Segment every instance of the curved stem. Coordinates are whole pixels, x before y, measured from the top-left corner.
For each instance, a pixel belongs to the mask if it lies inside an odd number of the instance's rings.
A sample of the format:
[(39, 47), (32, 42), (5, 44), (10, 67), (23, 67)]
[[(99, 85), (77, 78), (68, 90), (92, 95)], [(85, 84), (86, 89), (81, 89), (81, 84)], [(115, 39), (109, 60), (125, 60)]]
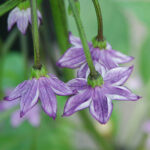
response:
[(86, 56), (86, 60), (88, 64), (90, 70), (90, 74), (94, 76), (98, 74), (97, 73), (93, 64), (92, 58), (90, 52), (86, 37), (82, 24), (78, 11), (75, 4), (74, 0), (69, 0), (70, 6), (72, 10), (76, 23), (79, 33), (80, 37), (83, 47), (85, 56)]
[(33, 38), (34, 54), (34, 67), (37, 69), (41, 69), (40, 59), (39, 46), (39, 39), (38, 24), (37, 9), (37, 1), (35, 0), (30, 0), (31, 12), (32, 18), (31, 16), (32, 22), (32, 34)]
[(98, 41), (103, 41), (104, 40), (103, 33), (103, 28), (102, 15), (100, 5), (98, 1), (99, 0), (92, 0), (94, 5), (97, 17), (98, 25), (98, 33), (97, 37), (96, 37)]

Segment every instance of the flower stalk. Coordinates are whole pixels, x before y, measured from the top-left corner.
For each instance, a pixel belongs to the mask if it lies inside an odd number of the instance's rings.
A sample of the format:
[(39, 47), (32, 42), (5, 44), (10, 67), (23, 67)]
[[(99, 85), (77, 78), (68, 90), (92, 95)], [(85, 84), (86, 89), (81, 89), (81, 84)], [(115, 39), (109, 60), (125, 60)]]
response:
[(84, 52), (86, 59), (87, 62), (89, 67), (91, 76), (93, 76), (97, 75), (97, 73), (94, 66), (90, 52), (86, 37), (83, 27), (78, 11), (75, 4), (74, 0), (69, 0), (69, 3), (72, 10), (73, 15), (75, 19), (76, 24), (78, 29), (81, 41), (83, 46)]
[(40, 59), (39, 44), (39, 38), (38, 25), (37, 10), (37, 1), (35, 0), (30, 0), (31, 11), (32, 27), (33, 44), (34, 48), (34, 68), (37, 69), (41, 69)]
[(98, 1), (99, 0), (92, 0), (94, 5), (97, 17), (98, 25), (98, 34), (96, 38), (98, 41), (104, 41), (103, 32), (103, 26), (102, 15), (100, 5)]

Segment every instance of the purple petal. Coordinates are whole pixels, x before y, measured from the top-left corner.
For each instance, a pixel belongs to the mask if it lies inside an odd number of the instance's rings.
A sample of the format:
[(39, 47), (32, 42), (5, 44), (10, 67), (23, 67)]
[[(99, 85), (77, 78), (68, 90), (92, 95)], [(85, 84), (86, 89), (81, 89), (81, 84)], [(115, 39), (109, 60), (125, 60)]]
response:
[(10, 101), (15, 100), (21, 97), (21, 95), (25, 93), (27, 88), (28, 88), (28, 82), (30, 81), (27, 80), (23, 82), (16, 87), (8, 96), (4, 97), (4, 100)]
[(25, 113), (34, 107), (34, 105), (38, 102), (39, 92), (39, 84), (38, 80), (34, 79), (28, 81), (31, 81), (27, 83), (29, 84), (28, 87), (27, 91), (23, 96), (22, 94), (21, 100), (21, 104), (20, 102), (21, 107), (21, 111), (20, 115), (21, 117), (25, 115)]
[(60, 80), (55, 76), (51, 74), (50, 73), (50, 77), (48, 78), (46, 78), (47, 84), (48, 82), (50, 87), (51, 87), (55, 94), (63, 96), (70, 95), (74, 94), (74, 93), (69, 86)]
[(77, 77), (80, 78), (86, 78), (86, 74), (89, 68), (88, 69), (88, 64), (86, 63), (84, 63), (80, 68), (77, 73)]
[(70, 80), (67, 84), (72, 90), (82, 90), (88, 88), (88, 86), (86, 80), (86, 79), (81, 78), (78, 78)]
[(42, 107), (45, 112), (46, 113), (51, 117), (54, 119), (56, 118), (57, 104), (56, 97), (50, 86), (50, 85), (47, 81), (45, 77), (44, 77), (40, 79), (40, 98), (42, 106)]
[(113, 87), (109, 87), (107, 95), (111, 98), (109, 99), (116, 100), (120, 100), (131, 101), (135, 101), (141, 98), (141, 97), (136, 95), (133, 93), (127, 88), (123, 86), (111, 86)]
[(112, 58), (108, 52), (108, 50), (101, 50), (98, 48), (93, 48), (92, 50), (92, 54), (91, 52), (93, 60), (95, 60), (99, 62), (104, 65), (107, 69), (111, 69), (117, 67), (118, 65)]
[(108, 121), (110, 117), (112, 112), (113, 106), (111, 99), (107, 98), (104, 94), (104, 93), (101, 88), (97, 87), (96, 86), (94, 93), (93, 92), (92, 102), (90, 106), (90, 112), (93, 117), (99, 122), (102, 124), (108, 123), (106, 122)]
[(17, 26), (19, 30), (20, 30), (22, 34), (25, 34), (28, 26), (28, 12), (25, 10), (21, 10), (19, 14), (18, 12)]
[(17, 111), (13, 112), (11, 116), (11, 125), (14, 127), (18, 127), (25, 119), (24, 118), (20, 118), (20, 113), (18, 109)]
[(58, 61), (57, 64), (58, 66), (64, 68), (62, 67), (70, 68), (74, 69), (72, 68), (77, 68), (81, 66), (83, 62), (84, 64), (85, 60), (85, 56), (83, 50), (83, 48), (80, 48), (72, 47), (68, 49), (64, 54)]
[(36, 127), (40, 125), (40, 108), (38, 104), (34, 107), (33, 108), (31, 111), (29, 111), (26, 117), (28, 119), (32, 126)]
[(120, 52), (110, 49), (108, 51), (114, 62), (116, 62), (118, 64), (122, 64), (127, 63), (133, 60), (134, 58), (130, 56), (128, 56)]
[(13, 9), (9, 14), (8, 19), (7, 23), (8, 21), (8, 30), (9, 32), (15, 23), (16, 23), (17, 19), (17, 14), (20, 10), (20, 9), (16, 7), (17, 8)]
[(107, 84), (119, 85), (123, 85), (129, 77), (131, 74), (133, 70), (133, 66), (129, 67), (119, 67), (109, 70), (106, 74), (104, 78), (104, 82)]
[(80, 38), (73, 36), (71, 32), (69, 32), (69, 42), (73, 45), (77, 47), (80, 47), (81, 49), (82, 46)]
[(83, 91), (73, 96), (68, 99), (65, 105), (64, 110), (63, 116), (69, 116), (78, 111), (86, 108), (89, 107), (89, 106), (91, 102), (92, 91), (89, 87), (89, 89)]

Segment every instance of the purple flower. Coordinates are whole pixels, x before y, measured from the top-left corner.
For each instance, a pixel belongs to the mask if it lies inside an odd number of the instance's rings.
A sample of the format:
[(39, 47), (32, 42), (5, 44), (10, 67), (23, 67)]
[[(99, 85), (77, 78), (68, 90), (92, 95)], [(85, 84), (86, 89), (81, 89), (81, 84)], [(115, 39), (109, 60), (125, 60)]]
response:
[[(12, 10), (9, 14), (8, 19), (8, 31), (10, 31), (15, 23), (17, 23), (17, 26), (19, 30), (20, 30), (22, 34), (25, 34), (29, 23), (31, 24), (31, 9), (29, 8), (25, 9), (21, 9), (17, 7), (16, 8)], [(38, 17), (38, 25), (40, 25), (42, 18), (40, 11), (37, 11)]]
[(76, 90), (79, 92), (75, 95), (70, 97), (66, 103), (65, 105), (64, 112), (63, 116), (69, 116), (78, 111), (89, 107), (90, 114), (98, 121), (102, 124), (106, 124), (109, 119), (111, 115), (113, 108), (112, 100), (119, 100), (130, 101), (128, 100), (134, 101), (138, 100), (140, 97), (132, 93), (129, 89), (124, 86), (123, 85), (129, 77), (133, 69), (133, 67), (120, 67), (114, 68), (106, 72), (102, 69), (100, 64), (97, 64), (96, 70), (103, 76), (103, 78), (101, 86), (97, 86), (93, 87), (89, 85), (86, 79), (82, 78), (77, 78), (72, 80), (68, 82), (68, 85), (73, 89), (71, 90)]
[[(39, 126), (40, 122), (40, 109), (39, 105), (36, 105), (31, 111), (27, 113), (24, 117), (20, 118), (20, 115), (19, 110), (14, 111), (11, 115), (11, 125), (14, 127), (18, 127), (23, 121), (28, 120), (31, 125), (35, 127)], [(9, 101), (11, 102), (5, 101), (1, 101), (0, 104), (0, 112), (6, 111), (7, 110), (12, 109), (18, 106), (19, 102), (17, 101)]]
[(46, 114), (47, 114), (55, 120), (57, 108), (57, 103), (55, 94), (64, 96), (65, 95), (69, 95), (73, 94), (73, 92), (65, 83), (61, 81), (55, 76), (51, 74), (50, 74), (45, 77), (46, 76), (42, 76), (38, 78), (34, 78), (30, 80), (27, 80), (20, 84), (6, 97), (3, 99), (8, 101), (17, 100), (17, 99), (21, 101), (20, 104), (21, 109), (20, 116), (22, 117), (38, 103), (38, 99), (40, 99), (42, 107)]
[[(57, 63), (58, 66), (61, 67), (72, 68), (72, 69), (76, 68), (81, 67), (78, 72), (78, 77), (83, 78), (85, 78), (86, 71), (88, 70), (88, 66), (85, 57), (82, 44), (79, 38), (75, 37), (71, 34), (69, 34), (69, 38), (70, 42), (73, 46), (67, 50), (63, 56), (61, 57)], [(120, 52), (113, 50), (111, 46), (107, 43), (106, 49), (94, 48), (91, 42), (88, 43), (93, 61), (95, 61), (103, 65), (109, 70), (111, 69), (119, 66), (119, 64), (123, 64), (131, 61), (132, 59), (133, 61), (133, 57), (127, 56), (123, 54)]]

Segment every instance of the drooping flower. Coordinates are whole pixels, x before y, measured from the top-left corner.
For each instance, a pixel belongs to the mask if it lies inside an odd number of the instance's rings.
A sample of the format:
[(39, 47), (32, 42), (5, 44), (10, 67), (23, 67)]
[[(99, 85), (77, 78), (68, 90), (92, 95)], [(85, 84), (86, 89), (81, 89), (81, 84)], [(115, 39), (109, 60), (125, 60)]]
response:
[(20, 100), (20, 105), (21, 109), (20, 114), (21, 118), (23, 116), (37, 104), (39, 99), (40, 99), (42, 107), (46, 114), (47, 114), (54, 119), (56, 118), (57, 104), (56, 98), (55, 94), (63, 96), (70, 95), (71, 95), (74, 93), (65, 83), (61, 81), (55, 76), (51, 74), (47, 75), (45, 74), (47, 73), (43, 67), (42, 68), (41, 70), (37, 70), (33, 69), (32, 74), (32, 79), (28, 80), (25, 81), (17, 86), (9, 95), (4, 98), (4, 100), (10, 101), (17, 100), (17, 99)]
[[(70, 42), (73, 46), (67, 50), (63, 56), (58, 60), (57, 65), (60, 67), (72, 68), (72, 69), (80, 67), (79, 71), (78, 72), (78, 77), (83, 78), (85, 77), (86, 72), (88, 69), (88, 65), (87, 65), (84, 53), (82, 44), (79, 38), (76, 37), (71, 34), (69, 34), (69, 40)], [(112, 47), (107, 43), (105, 48), (99, 49), (101, 48), (94, 48), (93, 44), (90, 42), (88, 43), (91, 54), (93, 61), (95, 61), (103, 65), (109, 70), (111, 69), (119, 66), (119, 64), (123, 64), (131, 61), (132, 59), (133, 61), (133, 57), (124, 55), (122, 53), (112, 49)]]
[[(20, 118), (20, 112), (17, 108), (17, 110), (13, 110), (15, 111), (11, 114), (11, 124), (13, 127), (17, 127), (23, 122), (26, 120), (28, 120), (31, 125), (35, 127), (39, 126), (40, 122), (40, 109), (39, 105), (36, 105), (34, 108), (25, 115), (23, 116), (25, 117)], [(12, 109), (18, 106), (19, 105), (19, 101), (13, 100), (15, 101), (9, 101), (11, 102), (5, 101), (1, 101), (0, 104), (0, 112), (2, 112), (6, 111), (10, 109)]]
[[(25, 34), (28, 27), (29, 22), (31, 24), (32, 24), (31, 17), (31, 8), (23, 9), (19, 9), (21, 8), (17, 7), (15, 8), (9, 13), (8, 20), (8, 31), (10, 31), (15, 23), (16, 23), (18, 28), (22, 34)], [(40, 25), (42, 18), (42, 16), (39, 10), (37, 11), (38, 19), (38, 25)]]
[(130, 101), (135, 101), (139, 99), (140, 97), (132, 93), (129, 89), (124, 86), (123, 85), (129, 77), (133, 69), (133, 67), (120, 67), (114, 68), (106, 72), (102, 69), (100, 64), (97, 64), (96, 70), (104, 77), (102, 79), (101, 75), (97, 80), (93, 80), (96, 82), (92, 82), (91, 83), (89, 79), (79, 78), (74, 79), (68, 82), (68, 85), (73, 89), (71, 90), (76, 90), (79, 92), (73, 96), (71, 96), (68, 100), (65, 105), (64, 112), (63, 116), (69, 116), (76, 112), (86, 108), (89, 108), (90, 114), (98, 121), (102, 124), (106, 124), (109, 119), (111, 115), (113, 108), (112, 100)]

